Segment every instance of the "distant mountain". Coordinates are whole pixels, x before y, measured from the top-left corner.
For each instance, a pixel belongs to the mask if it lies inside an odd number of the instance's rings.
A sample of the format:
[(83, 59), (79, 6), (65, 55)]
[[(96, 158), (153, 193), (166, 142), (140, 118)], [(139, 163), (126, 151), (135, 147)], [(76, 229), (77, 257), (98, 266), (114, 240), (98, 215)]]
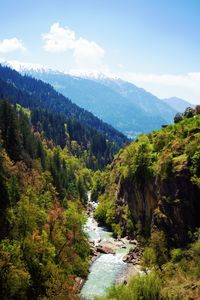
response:
[(139, 106), (140, 109), (145, 113), (146, 113), (151, 116), (155, 116), (157, 115), (159, 116), (168, 122), (173, 118), (174, 114), (174, 110), (170, 107), (167, 105), (163, 105), (162, 101), (158, 98), (152, 94), (143, 89), (138, 87), (131, 83), (124, 81), (120, 79), (113, 79), (105, 78), (101, 77), (98, 81), (105, 85), (106, 86), (112, 89), (123, 97), (129, 100), (129, 101), (132, 105)]
[(175, 110), (180, 113), (184, 112), (187, 107), (191, 107), (193, 108), (196, 106), (187, 101), (177, 97), (172, 97), (170, 98), (163, 99), (164, 102), (170, 106)]
[[(120, 132), (93, 115), (92, 113), (87, 111), (73, 103), (70, 100), (54, 90), (52, 86), (42, 81), (26, 75), (24, 76), (8, 67), (4, 67), (0, 65), (0, 99), (9, 99), (10, 102), (14, 104), (20, 104), (22, 107), (34, 110), (34, 118), (36, 123), (41, 124), (36, 126), (41, 128), (41, 132), (44, 132), (48, 138), (52, 139), (62, 147), (65, 147), (67, 135), (69, 135), (70, 142), (76, 141), (78, 145), (74, 144), (72, 146), (72, 152), (75, 151), (78, 155), (82, 155), (86, 165), (93, 169), (102, 168), (112, 160), (116, 152), (122, 147), (129, 142), (128, 138)], [(48, 119), (50, 125), (47, 125), (44, 119)], [(60, 130), (60, 134), (55, 132)]]
[(100, 73), (100, 77), (98, 74), (81, 77), (71, 75), (56, 71), (50, 70), (38, 65), (35, 66), (10, 62), (9, 64), (23, 74), (27, 74), (51, 84), (55, 89), (73, 101), (73, 102), (87, 110), (125, 134), (130, 138), (135, 138), (139, 133), (149, 132), (153, 130), (158, 129), (164, 124), (168, 124), (172, 122), (173, 118), (177, 111), (160, 99), (143, 89), (123, 80), (114, 78), (109, 78)]
[(27, 63), (21, 62), (14, 60), (8, 61), (4, 60), (0, 60), (0, 64), (3, 66), (6, 66), (11, 68), (21, 73), (22, 73), (28, 70), (28, 71), (45, 72), (49, 72), (53, 71), (51, 69), (44, 66), (40, 64)]

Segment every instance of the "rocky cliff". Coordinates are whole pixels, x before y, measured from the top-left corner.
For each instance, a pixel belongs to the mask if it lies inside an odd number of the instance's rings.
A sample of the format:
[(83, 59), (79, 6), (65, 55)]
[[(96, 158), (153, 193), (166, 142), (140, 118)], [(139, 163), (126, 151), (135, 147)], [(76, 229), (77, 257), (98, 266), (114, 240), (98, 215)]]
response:
[(119, 191), (116, 196), (116, 204), (120, 205), (120, 203), (127, 203), (130, 211), (133, 223), (139, 225), (142, 234), (146, 235), (152, 230), (158, 229), (159, 230), (163, 230), (168, 238), (169, 242), (178, 246), (185, 244), (188, 240), (188, 234), (196, 228), (200, 226), (200, 220), (199, 216), (200, 212), (200, 191), (199, 187), (191, 182), (191, 176), (188, 170), (181, 171), (178, 176), (172, 176), (164, 181), (158, 176), (151, 178), (142, 185), (129, 181), (121, 182), (119, 186)]
[(175, 125), (171, 125), (159, 131), (154, 132), (148, 135), (144, 135), (139, 138), (133, 143), (124, 149), (115, 160), (106, 174), (105, 187), (105, 195), (99, 197), (100, 204), (97, 213), (97, 218), (99, 217), (108, 225), (112, 227), (116, 234), (123, 234), (148, 236), (152, 230), (163, 230), (168, 240), (171, 245), (182, 246), (188, 241), (191, 232), (200, 226), (200, 119), (200, 115), (187, 119)]

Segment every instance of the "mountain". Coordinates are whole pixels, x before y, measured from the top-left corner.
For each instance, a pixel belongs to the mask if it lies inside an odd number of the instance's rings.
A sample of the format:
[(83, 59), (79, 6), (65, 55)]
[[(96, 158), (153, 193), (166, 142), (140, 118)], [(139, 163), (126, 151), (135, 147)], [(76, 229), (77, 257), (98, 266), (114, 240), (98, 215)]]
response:
[(139, 88), (131, 83), (122, 80), (117, 78), (109, 78), (102, 74), (100, 76), (91, 74), (89, 76), (85, 75), (84, 77), (70, 75), (57, 71), (47, 69), (41, 66), (37, 66), (18, 64), (15, 62), (11, 62), (7, 64), (18, 70), (23, 74), (27, 74), (51, 84), (57, 91), (70, 98), (73, 102), (89, 111), (107, 123), (111, 125), (131, 138), (134, 138), (141, 133), (148, 132), (159, 128), (164, 124), (168, 124), (172, 122), (173, 118), (177, 111), (165, 103), (155, 96), (141, 88)]
[(51, 85), (30, 77), (31, 76), (23, 76), (11, 68), (0, 65), (0, 79), (13, 86), (21, 91), (26, 92), (28, 97), (32, 97), (32, 100), (27, 101), (26, 105), (33, 106), (39, 106), (50, 111), (55, 112), (62, 113), (68, 117), (70, 117), (79, 120), (86, 125), (91, 127), (103, 133), (109, 139), (118, 143), (119, 148), (120, 147), (129, 140), (121, 133), (115, 129), (111, 126), (105, 123), (91, 113), (81, 108), (75, 104), (68, 98), (57, 92)]
[(129, 142), (126, 136), (119, 132), (111, 126), (103, 122), (92, 114), (74, 104), (67, 98), (55, 91), (50, 85), (43, 82), (27, 76), (23, 76), (14, 70), (7, 67), (0, 66), (0, 99), (7, 98), (12, 104), (20, 104), (22, 107), (27, 108), (31, 111), (33, 125), (46, 137), (63, 148), (67, 143), (72, 154), (78, 157), (89, 167), (93, 169), (104, 168), (113, 158), (115, 153), (125, 144)]
[(173, 108), (175, 110), (180, 113), (184, 112), (187, 107), (195, 108), (194, 107), (196, 106), (187, 101), (177, 97), (170, 97), (172, 98), (167, 98), (163, 99), (163, 101)]
[(22, 73), (28, 70), (28, 71), (43, 72), (49, 72), (53, 71), (51, 69), (44, 66), (40, 64), (26, 63), (23, 62), (23, 63), (16, 60), (7, 61), (3, 60), (0, 60), (0, 64), (3, 66), (6, 66), (11, 68), (17, 71), (18, 72)]
[[(76, 276), (86, 277), (88, 273), (90, 248), (82, 227), (85, 219), (84, 204), (87, 199), (87, 193), (91, 180), (91, 170), (86, 169), (80, 160), (72, 155), (67, 147), (63, 149), (42, 136), (41, 132), (37, 131), (30, 117), (30, 111), (11, 104), (3, 99), (0, 103), (0, 130), (1, 134), (0, 145), (0, 261), (1, 265), (0, 280), (0, 291), (1, 299), (56, 299), (77, 299), (76, 295), (79, 291), (77, 287)], [(50, 121), (44, 118), (48, 124)]]

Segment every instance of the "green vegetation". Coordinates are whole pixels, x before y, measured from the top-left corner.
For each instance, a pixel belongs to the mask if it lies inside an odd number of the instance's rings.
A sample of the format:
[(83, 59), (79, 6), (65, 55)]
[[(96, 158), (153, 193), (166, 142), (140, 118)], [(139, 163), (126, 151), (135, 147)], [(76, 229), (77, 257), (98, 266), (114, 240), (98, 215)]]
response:
[(88, 258), (90, 250), (87, 240), (82, 228), (85, 221), (84, 205), (87, 191), (91, 183), (91, 172), (76, 158), (71, 155), (66, 145), (63, 149), (43, 138), (39, 131), (33, 130), (29, 113), (17, 105), (17, 110), (6, 101), (0, 101), (0, 126), (1, 134), (0, 157), (0, 264), (0, 281), (1, 299), (76, 299), (75, 276), (86, 277), (88, 270)]
[(195, 109), (191, 108), (192, 107), (187, 107), (183, 113), (177, 113), (174, 118), (174, 123), (177, 123), (181, 121), (186, 118), (191, 118), (196, 115), (200, 114), (200, 105), (197, 105)]
[(94, 195), (98, 195), (99, 205), (96, 212), (96, 218), (114, 230), (116, 235), (128, 235), (136, 238), (143, 242), (144, 248), (141, 263), (143, 274), (133, 277), (128, 284), (115, 286), (110, 289), (105, 297), (97, 298), (104, 300), (116, 300), (120, 299), (133, 300), (145, 299), (158, 300), (186, 300), (193, 299), (198, 300), (200, 295), (200, 231), (194, 232), (200, 225), (199, 215), (200, 211), (199, 201), (200, 197), (200, 116), (198, 106), (195, 110), (187, 109), (183, 115), (183, 119), (178, 121), (173, 125), (168, 126), (159, 131), (155, 131), (150, 134), (141, 136), (117, 155), (111, 165), (102, 173), (97, 175)]
[[(194, 242), (183, 249), (174, 248), (169, 250), (164, 242), (164, 238), (163, 233), (154, 233), (149, 242), (147, 247), (145, 248), (141, 264), (144, 272), (143, 274), (134, 276), (130, 280), (127, 285), (116, 285), (109, 289), (106, 296), (96, 298), (99, 300), (122, 300), (120, 299), (130, 300), (187, 300), (191, 299), (198, 300), (200, 293), (200, 270), (199, 266), (200, 256), (200, 238), (199, 231), (193, 235)], [(162, 245), (158, 245), (160, 241)]]
[(22, 76), (17, 72), (9, 68), (0, 65), (0, 97), (9, 99), (9, 102), (15, 105), (19, 104), (24, 108), (31, 110), (32, 123), (35, 128), (42, 133), (45, 137), (63, 148), (67, 144), (72, 154), (80, 159), (90, 168), (96, 170), (105, 168), (108, 163), (111, 163), (115, 153), (124, 145), (129, 142), (128, 138), (109, 125), (100, 120), (91, 113), (79, 107), (61, 94), (55, 91), (52, 86), (40, 80), (35, 79), (26, 75)]
[(132, 279), (127, 286), (124, 285), (114, 286), (110, 289), (105, 297), (97, 297), (96, 300), (122, 300), (120, 299), (127, 300), (155, 300), (159, 299), (160, 292), (162, 284), (162, 281), (160, 277), (155, 273), (152, 272), (147, 275), (139, 275), (133, 278)]
[(127, 140), (108, 126), (86, 112), (73, 105), (70, 101), (54, 91), (50, 86), (26, 76), (22, 76), (8, 68), (0, 67), (0, 85), (1, 95), (9, 95), (12, 105), (6, 100), (0, 100), (0, 283), (1, 299), (77, 299), (77, 290), (76, 277), (86, 277), (88, 272), (90, 248), (83, 230), (85, 219), (85, 206), (87, 199), (87, 192), (90, 188), (92, 200), (100, 202), (94, 216), (113, 231), (116, 237), (127, 235), (140, 240), (145, 246), (141, 263), (144, 273), (132, 279), (127, 285), (112, 287), (104, 299), (199, 299), (200, 291), (200, 233), (193, 234), (200, 225), (200, 111), (198, 106), (195, 110), (187, 109), (182, 116), (176, 116), (175, 124), (140, 137), (116, 155), (111, 165), (105, 167), (112, 159), (116, 150)]
[[(148, 269), (150, 269), (155, 266), (161, 270), (162, 270), (162, 266), (168, 261), (169, 257), (167, 244), (165, 236), (163, 232), (155, 231), (151, 233), (151, 235), (150, 239), (148, 243), (148, 246), (146, 246), (143, 253), (142, 264), (144, 266), (144, 270), (147, 274)], [(173, 255), (174, 259), (177, 255), (178, 258), (178, 256), (175, 252)]]
[[(96, 218), (100, 221), (104, 222), (108, 227), (112, 228), (116, 235), (120, 235), (131, 234), (138, 237), (143, 236), (148, 237), (151, 229), (152, 217), (155, 225), (161, 229), (170, 236), (174, 234), (172, 243), (176, 243), (179, 239), (182, 243), (187, 242), (188, 238), (187, 232), (199, 226), (199, 221), (198, 214), (200, 206), (197, 200), (200, 196), (200, 115), (198, 114), (191, 118), (186, 118), (180, 122), (166, 127), (159, 131), (155, 131), (147, 135), (142, 135), (134, 142), (129, 145), (116, 156), (112, 164), (100, 175), (96, 176), (96, 182), (102, 182), (93, 186), (97, 189), (93, 193), (98, 196), (99, 204), (96, 213)], [(186, 228), (182, 228), (183, 236), (177, 236), (181, 225), (184, 221)], [(176, 209), (180, 210), (175, 217), (174, 213)], [(171, 225), (167, 222), (171, 219)], [(190, 216), (186, 213), (190, 211)]]

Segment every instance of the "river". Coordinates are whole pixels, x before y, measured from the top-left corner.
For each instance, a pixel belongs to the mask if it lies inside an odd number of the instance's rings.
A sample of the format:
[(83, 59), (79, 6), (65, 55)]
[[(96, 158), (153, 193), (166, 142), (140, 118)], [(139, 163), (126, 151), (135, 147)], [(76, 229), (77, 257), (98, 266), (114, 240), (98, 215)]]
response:
[[(100, 254), (90, 267), (90, 271), (87, 279), (84, 284), (80, 294), (81, 299), (88, 300), (92, 300), (96, 296), (100, 296), (105, 294), (107, 289), (117, 282), (123, 282), (123, 277), (126, 272), (126, 269), (130, 268), (130, 264), (124, 263), (122, 259), (129, 251), (133, 245), (128, 243), (127, 239), (123, 239), (119, 241), (113, 238), (112, 233), (107, 230), (103, 227), (98, 225), (96, 221), (93, 216), (93, 212), (91, 212), (88, 218), (87, 222), (85, 226), (85, 231), (87, 234), (90, 242), (92, 242), (96, 245), (105, 243), (113, 245), (115, 249), (115, 254)], [(95, 204), (92, 205), (95, 206)]]

